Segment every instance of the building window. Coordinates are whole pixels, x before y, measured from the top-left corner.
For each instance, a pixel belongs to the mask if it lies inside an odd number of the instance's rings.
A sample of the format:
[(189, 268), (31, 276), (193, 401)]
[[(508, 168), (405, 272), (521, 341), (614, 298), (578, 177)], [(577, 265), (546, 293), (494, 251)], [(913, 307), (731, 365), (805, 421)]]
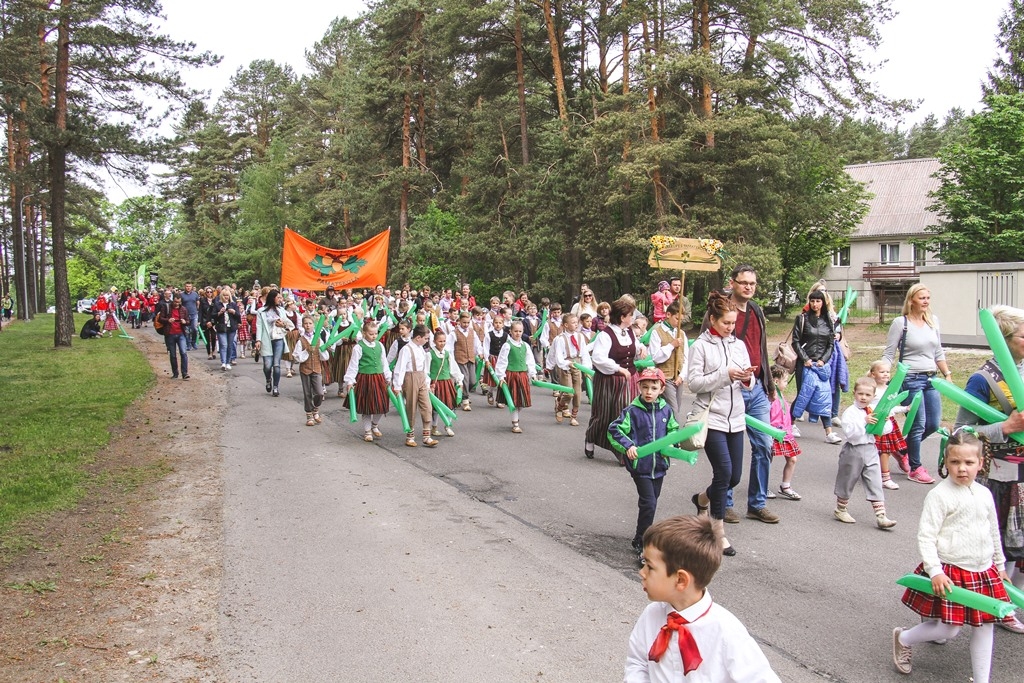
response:
[(885, 264), (895, 264), (899, 262), (899, 246), (898, 242), (893, 244), (880, 244), (880, 263)]
[(832, 266), (837, 267), (845, 267), (851, 265), (850, 247), (846, 246), (833, 251), (832, 256)]
[(927, 249), (921, 245), (913, 244), (913, 252), (914, 264), (917, 268), (926, 265), (927, 253)]

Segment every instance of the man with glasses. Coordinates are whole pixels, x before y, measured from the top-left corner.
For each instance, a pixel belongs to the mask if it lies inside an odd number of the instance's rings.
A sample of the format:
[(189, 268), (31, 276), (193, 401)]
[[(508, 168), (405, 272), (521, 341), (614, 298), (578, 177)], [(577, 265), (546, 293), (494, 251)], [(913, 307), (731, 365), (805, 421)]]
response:
[[(730, 278), (731, 290), (730, 297), (737, 310), (737, 320), (733, 335), (745, 342), (756, 380), (752, 390), (742, 389), (746, 414), (766, 423), (770, 423), (770, 407), (768, 393), (774, 392), (774, 384), (770, 369), (771, 360), (768, 353), (766, 323), (763, 311), (752, 299), (756, 292), (757, 278), (754, 268), (746, 263), (734, 268)], [(769, 475), (772, 453), (770, 437), (762, 432), (748, 428), (747, 432), (751, 447), (751, 458), (748, 490), (747, 517), (770, 524), (778, 524), (780, 517), (766, 508)], [(727, 498), (726, 522), (739, 523), (739, 515), (733, 510), (731, 489)], [(705, 329), (709, 323), (705, 320)]]

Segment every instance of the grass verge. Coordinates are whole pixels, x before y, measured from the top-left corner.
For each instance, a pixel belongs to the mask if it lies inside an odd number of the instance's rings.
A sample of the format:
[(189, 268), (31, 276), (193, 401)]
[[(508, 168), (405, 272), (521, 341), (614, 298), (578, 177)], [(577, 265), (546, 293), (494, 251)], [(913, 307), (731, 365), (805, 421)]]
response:
[[(89, 476), (86, 470), (97, 452), (109, 442), (112, 427), (123, 419), (126, 408), (156, 381), (144, 355), (126, 339), (115, 337), (85, 341), (75, 337), (71, 349), (53, 348), (54, 315), (39, 315), (35, 320), (12, 325), (0, 334), (0, 405), (5, 406), (0, 425), (0, 545), (6, 541), (6, 533), (17, 522), (30, 516), (70, 507), (81, 497)], [(76, 326), (83, 324), (86, 316), (76, 315)]]

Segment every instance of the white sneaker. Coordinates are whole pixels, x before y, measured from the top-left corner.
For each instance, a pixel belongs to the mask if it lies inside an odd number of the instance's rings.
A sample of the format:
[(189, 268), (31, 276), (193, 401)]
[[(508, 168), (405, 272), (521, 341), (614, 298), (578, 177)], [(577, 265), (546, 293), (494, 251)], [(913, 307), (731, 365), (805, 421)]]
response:
[(884, 480), (882, 483), (882, 487), (886, 489), (893, 490), (897, 490), (901, 487), (894, 481), (890, 479), (891, 480)]
[(843, 439), (839, 435), (834, 432), (829, 432), (825, 437), (825, 443), (832, 444), (838, 444), (842, 443)]
[(795, 438), (799, 438), (802, 436), (800, 431), (796, 426), (792, 426), (792, 434)]

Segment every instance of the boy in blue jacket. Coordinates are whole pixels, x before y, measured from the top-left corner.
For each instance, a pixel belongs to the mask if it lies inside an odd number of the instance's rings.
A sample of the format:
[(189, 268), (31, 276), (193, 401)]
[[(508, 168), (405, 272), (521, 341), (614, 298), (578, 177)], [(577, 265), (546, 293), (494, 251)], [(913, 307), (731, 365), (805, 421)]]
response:
[(679, 429), (671, 408), (661, 396), (667, 383), (661, 370), (654, 368), (645, 368), (639, 375), (639, 395), (609, 426), (609, 441), (631, 461), (626, 469), (632, 477), (638, 493), (638, 514), (636, 532), (631, 547), (643, 566), (643, 534), (653, 523), (664, 477), (670, 464), (667, 457), (657, 453), (640, 458), (636, 457), (638, 448)]

